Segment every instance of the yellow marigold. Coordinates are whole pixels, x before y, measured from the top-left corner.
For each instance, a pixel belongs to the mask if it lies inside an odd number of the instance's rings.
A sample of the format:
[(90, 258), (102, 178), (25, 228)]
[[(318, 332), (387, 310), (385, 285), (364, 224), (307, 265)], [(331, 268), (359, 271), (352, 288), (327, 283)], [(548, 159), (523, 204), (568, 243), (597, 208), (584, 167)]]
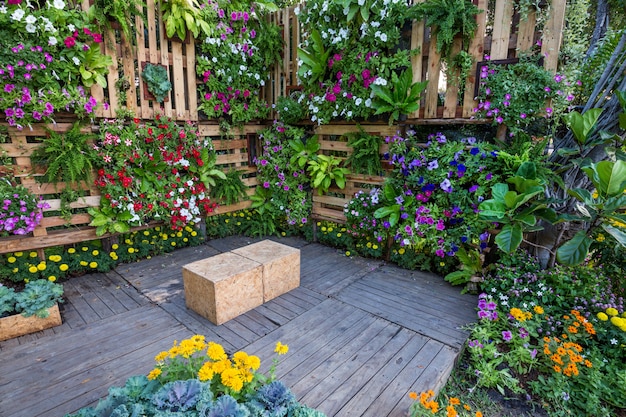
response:
[(119, 246), (118, 244), (114, 244), (110, 247), (114, 250), (116, 250), (120, 247)]
[(278, 354), (279, 355), (283, 355), (287, 353), (289, 348), (288, 349), (288, 345), (283, 344), (279, 341), (280, 342), (277, 342), (274, 352)]
[(161, 352), (154, 357), (155, 361), (159, 363), (159, 362), (163, 362), (169, 355), (170, 354), (166, 351), (163, 351)]
[(435, 401), (430, 401), (430, 402), (426, 404), (426, 408), (431, 410), (432, 413), (435, 414), (439, 411), (439, 404)]
[(203, 365), (198, 372), (198, 378), (199, 380), (204, 382), (205, 381), (212, 380), (215, 374), (213, 369), (213, 365), (212, 362), (208, 361), (203, 364)]
[(89, 250), (89, 248), (84, 246), (84, 247), (81, 248), (81, 250), (85, 252)]
[(398, 251), (399, 254), (402, 255), (405, 253), (405, 249), (404, 248), (400, 248)]
[(70, 254), (74, 254), (76, 252), (75, 248), (69, 248), (67, 252)]
[(37, 253), (35, 252), (30, 252), (29, 255), (32, 259), (33, 258), (37, 257)]
[(135, 249), (131, 247), (130, 246), (127, 250), (127, 251), (129, 254), (133, 254), (135, 251)]
[(227, 356), (222, 346), (214, 342), (209, 342), (208, 344), (207, 351), (207, 355), (210, 359), (214, 361), (218, 361), (223, 360), (227, 358)]
[(85, 261), (80, 261), (80, 265), (82, 266), (86, 266), (89, 264)]
[(30, 273), (37, 273), (38, 271), (37, 267), (31, 265), (28, 270), (29, 270)]
[(610, 322), (617, 327), (621, 327), (625, 324), (622, 323), (626, 322), (626, 319), (616, 316), (614, 316), (610, 318)]
[(544, 314), (544, 310), (543, 307), (539, 306), (535, 306), (533, 309), (536, 314)]
[(459, 399), (455, 397), (451, 397), (449, 400), (450, 405), (460, 405), (461, 403)]
[(54, 282), (58, 279), (53, 275), (52, 275), (48, 277), (48, 280), (52, 282)]
[(609, 316), (617, 316), (619, 313), (617, 309), (613, 308), (607, 308), (606, 310), (606, 314)]
[(89, 267), (93, 269), (97, 268), (98, 264), (97, 262), (93, 261), (89, 263)]
[(244, 368), (247, 366), (245, 366), (247, 361), (248, 355), (247, 353), (242, 351), (237, 351), (239, 352), (235, 352), (232, 356), (232, 359), (236, 366), (240, 368)]
[(346, 251), (345, 254), (345, 255), (349, 257), (351, 253), (350, 251)]
[(191, 340), (195, 343), (205, 345), (205, 336), (201, 335), (195, 335), (191, 337)]
[(197, 232), (196, 231), (192, 231), (194, 232), (191, 232), (191, 236), (193, 237), (197, 236)]
[(44, 271), (45, 270), (47, 266), (45, 262), (41, 262), (37, 265), (37, 269), (40, 271)]
[(99, 251), (97, 250), (93, 250), (92, 253), (93, 256), (97, 256), (99, 255)]
[(596, 236), (596, 241), (601, 242), (605, 241), (605, 237), (602, 233), (598, 233), (597, 238)]
[(69, 268), (70, 267), (66, 264), (62, 264), (59, 266), (59, 270), (63, 272), (67, 271)]
[(176, 242), (174, 241), (172, 241), (171, 244), (171, 246), (176, 246)]
[(144, 232), (143, 230), (143, 235), (148, 236), (150, 235), (150, 232), (146, 230)]
[(231, 389), (236, 392), (239, 392), (243, 387), (243, 380), (241, 379), (237, 370), (232, 368), (229, 368), (224, 370), (221, 374), (221, 381), (223, 385)]
[(14, 255), (16, 257), (21, 257), (23, 256), (23, 252), (15, 252)]
[(213, 363), (213, 368), (214, 372), (219, 374), (223, 373), (226, 369), (231, 369), (232, 367), (232, 363), (229, 359), (225, 358), (227, 359), (220, 360)]
[(113, 251), (109, 253), (109, 256), (113, 259), (115, 259), (117, 256), (116, 252)]
[(254, 355), (249, 355), (247, 359), (246, 367), (253, 370), (257, 370), (260, 368), (261, 362), (259, 357)]
[(153, 380), (157, 378), (160, 374), (161, 376), (162, 370), (159, 368), (155, 368), (149, 373), (147, 377), (149, 380)]
[(15, 263), (17, 259), (15, 258), (17, 257), (11, 256), (6, 260), (10, 263)]
[(132, 242), (130, 239), (127, 239), (126, 238), (125, 243), (129, 245), (133, 243)]
[(48, 259), (53, 262), (58, 262), (62, 259), (61, 256), (57, 255), (50, 255)]
[(446, 408), (446, 416), (449, 417), (458, 417), (458, 414), (455, 409), (452, 405), (448, 405)]
[(240, 370), (240, 376), (244, 383), (249, 383), (253, 381), (255, 373), (253, 372), (248, 369), (244, 370)]

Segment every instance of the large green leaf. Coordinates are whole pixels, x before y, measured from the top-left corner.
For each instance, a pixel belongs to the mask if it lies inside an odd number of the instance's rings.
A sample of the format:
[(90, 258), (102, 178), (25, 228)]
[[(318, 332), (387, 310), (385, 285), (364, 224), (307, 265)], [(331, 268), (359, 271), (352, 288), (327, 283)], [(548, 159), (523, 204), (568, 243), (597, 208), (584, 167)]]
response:
[(493, 199), (482, 202), (479, 206), (479, 215), (481, 218), (494, 219), (501, 219), (505, 217), (506, 211), (506, 206), (502, 203)]
[(499, 249), (507, 253), (511, 253), (517, 249), (521, 243), (523, 239), (523, 232), (522, 228), (520, 224), (506, 224), (502, 229), (495, 238), (495, 242)]
[(557, 261), (566, 265), (576, 265), (582, 263), (587, 255), (592, 241), (592, 239), (588, 237), (584, 231), (580, 231), (575, 234), (573, 238), (565, 243), (557, 249)]
[(509, 187), (508, 184), (504, 183), (498, 183), (492, 186), (492, 195), (493, 199), (503, 202), (505, 194), (509, 191)]
[(626, 233), (621, 230), (620, 229), (607, 224), (602, 224), (602, 228), (613, 237), (615, 238), (615, 239), (621, 246), (626, 247)]
[(596, 164), (597, 168), (596, 168), (599, 178), (603, 193), (608, 197), (620, 195), (623, 193), (626, 183), (626, 162), (619, 160), (614, 162), (610, 161), (602, 161)]
[(584, 114), (574, 111), (569, 113), (564, 116), (566, 123), (574, 135), (579, 145), (584, 145), (588, 137), (603, 110), (599, 108), (588, 109)]
[(535, 162), (530, 161), (526, 161), (521, 164), (516, 173), (517, 176), (520, 176), (527, 179), (536, 179), (537, 177), (537, 168)]

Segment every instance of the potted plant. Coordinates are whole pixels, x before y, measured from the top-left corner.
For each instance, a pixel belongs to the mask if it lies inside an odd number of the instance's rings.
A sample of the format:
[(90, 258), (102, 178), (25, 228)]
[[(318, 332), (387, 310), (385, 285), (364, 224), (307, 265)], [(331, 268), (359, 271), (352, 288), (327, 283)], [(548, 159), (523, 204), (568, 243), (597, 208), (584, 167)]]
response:
[(39, 279), (28, 282), (22, 291), (17, 292), (12, 288), (0, 286), (0, 341), (9, 339), (53, 327), (61, 324), (61, 319), (57, 303), (62, 302), (63, 286), (45, 279)]
[(393, 72), (390, 85), (372, 85), (371, 88), (375, 95), (375, 99), (372, 104), (374, 109), (376, 110), (375, 115), (386, 113), (390, 113), (389, 126), (395, 121), (403, 118), (407, 115), (418, 110), (420, 105), (419, 101), (421, 95), (426, 88), (428, 81), (424, 81), (416, 83), (412, 83), (412, 72), (407, 69), (402, 72), (399, 76)]
[(172, 85), (169, 80), (167, 68), (162, 65), (147, 63), (143, 63), (141, 76), (144, 82), (144, 92), (148, 92), (152, 94), (153, 97), (149, 97), (146, 93), (144, 98), (150, 99), (152, 98), (161, 103), (168, 100), (168, 92), (172, 89)]
[(29, 190), (22, 186), (14, 186), (8, 178), (1, 177), (0, 180), (0, 237), (16, 235), (25, 235), (32, 232), (42, 220), (43, 216), (42, 210), (49, 207), (47, 203), (43, 201), (42, 197), (33, 195)]
[(166, 36), (170, 38), (177, 36), (183, 41), (186, 37), (187, 31), (191, 32), (194, 38), (198, 38), (201, 32), (207, 35), (211, 32), (210, 26), (201, 16), (201, 9), (199, 3), (195, 0), (161, 0), (159, 4), (165, 26)]

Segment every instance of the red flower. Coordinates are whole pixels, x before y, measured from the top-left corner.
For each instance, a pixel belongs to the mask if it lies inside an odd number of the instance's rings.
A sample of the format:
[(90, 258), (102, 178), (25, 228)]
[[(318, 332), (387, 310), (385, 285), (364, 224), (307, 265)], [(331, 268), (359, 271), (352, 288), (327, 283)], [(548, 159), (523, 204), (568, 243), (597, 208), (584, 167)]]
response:
[(71, 36), (67, 36), (69, 37), (65, 38), (64, 43), (67, 48), (72, 48), (76, 43), (75, 38)]

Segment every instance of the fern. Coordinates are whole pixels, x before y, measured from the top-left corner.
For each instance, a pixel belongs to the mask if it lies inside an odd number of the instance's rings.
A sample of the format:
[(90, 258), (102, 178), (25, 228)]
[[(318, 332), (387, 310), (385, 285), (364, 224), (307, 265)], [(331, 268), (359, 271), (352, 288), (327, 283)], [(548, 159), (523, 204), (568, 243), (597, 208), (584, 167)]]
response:
[(229, 205), (237, 203), (247, 196), (246, 192), (248, 188), (241, 178), (242, 171), (232, 170), (225, 173), (225, 179), (220, 179), (216, 181), (215, 185), (211, 187), (210, 192), (211, 198), (218, 200), (223, 204)]
[(625, 30), (619, 30), (617, 31), (608, 31), (603, 39), (599, 41), (593, 53), (590, 58), (585, 60), (581, 72), (581, 79), (586, 81), (581, 85), (582, 90), (580, 93), (582, 102), (585, 102), (590, 96), (605, 69), (606, 66), (619, 43), (622, 36)]
[(361, 129), (359, 132), (350, 133), (346, 135), (348, 138), (348, 145), (354, 150), (347, 159), (345, 164), (355, 173), (371, 175), (379, 175), (382, 169), (380, 153), (381, 137), (377, 135), (372, 135), (368, 134)]
[(97, 155), (94, 151), (92, 145), (97, 136), (92, 133), (82, 133), (80, 122), (76, 122), (68, 132), (62, 133), (47, 129), (48, 136), (44, 141), (42, 147), (37, 149), (30, 158), (37, 166), (48, 166), (44, 178), (48, 182), (55, 183), (64, 182), (69, 186), (80, 181), (91, 182), (93, 169), (97, 159)]

